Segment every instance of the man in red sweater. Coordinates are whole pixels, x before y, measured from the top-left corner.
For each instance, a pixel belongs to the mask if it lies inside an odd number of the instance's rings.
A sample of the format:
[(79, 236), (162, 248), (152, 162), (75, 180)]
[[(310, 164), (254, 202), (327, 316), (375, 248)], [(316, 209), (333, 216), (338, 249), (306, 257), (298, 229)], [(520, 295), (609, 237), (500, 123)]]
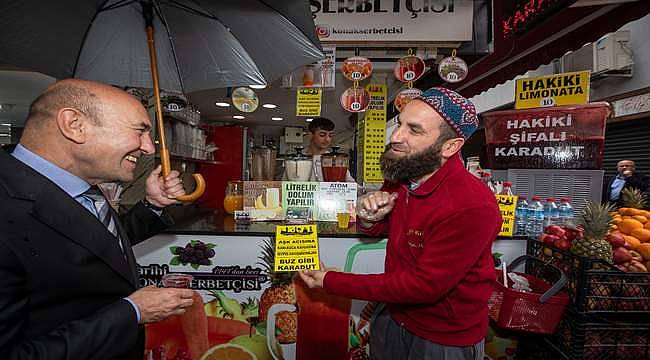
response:
[(457, 93), (444, 88), (431, 88), (409, 103), (400, 115), (398, 126), (391, 135), (390, 144), (380, 160), (386, 182), (380, 190), (360, 197), (358, 203), (358, 218), (363, 229), (373, 235), (389, 234), (384, 273), (359, 275), (328, 270), (304, 271), (299, 274), (309, 287), (322, 287), (332, 294), (382, 303), (372, 320), (370, 345), (371, 359), (381, 360), (414, 359), (483, 359), (483, 347), (488, 325), (488, 301), (495, 275), (490, 246), (500, 230), (501, 219), (494, 195), (481, 181), (466, 171), (458, 153), (465, 141), (477, 129), (478, 121), (474, 105)]

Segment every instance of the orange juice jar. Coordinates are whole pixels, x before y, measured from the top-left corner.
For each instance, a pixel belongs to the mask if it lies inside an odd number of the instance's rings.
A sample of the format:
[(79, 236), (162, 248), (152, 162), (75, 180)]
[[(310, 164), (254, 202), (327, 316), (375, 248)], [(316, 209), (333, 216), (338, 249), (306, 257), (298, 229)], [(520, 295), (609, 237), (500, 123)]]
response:
[(224, 210), (229, 214), (233, 214), (235, 210), (243, 210), (243, 185), (242, 181), (229, 181), (226, 188), (225, 193), (224, 202), (223, 200)]

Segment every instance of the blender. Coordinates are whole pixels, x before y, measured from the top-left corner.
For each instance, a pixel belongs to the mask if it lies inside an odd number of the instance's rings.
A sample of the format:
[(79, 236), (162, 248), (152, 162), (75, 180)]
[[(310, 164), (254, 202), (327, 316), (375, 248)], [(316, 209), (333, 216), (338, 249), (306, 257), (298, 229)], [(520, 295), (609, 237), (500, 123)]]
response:
[(274, 180), (274, 174), (276, 158), (276, 153), (275, 149), (265, 146), (254, 147), (252, 153), (252, 180), (257, 181), (270, 181)]
[(331, 147), (331, 152), (321, 155), (321, 164), (323, 176), (323, 180), (327, 182), (344, 182), (346, 179), (346, 175), (349, 164), (349, 155), (338, 151), (340, 147), (336, 146)]
[(285, 168), (287, 179), (291, 181), (309, 181), (312, 171), (312, 157), (307, 155), (303, 154), (303, 147), (298, 145), (295, 149), (296, 153), (286, 160), (285, 161)]

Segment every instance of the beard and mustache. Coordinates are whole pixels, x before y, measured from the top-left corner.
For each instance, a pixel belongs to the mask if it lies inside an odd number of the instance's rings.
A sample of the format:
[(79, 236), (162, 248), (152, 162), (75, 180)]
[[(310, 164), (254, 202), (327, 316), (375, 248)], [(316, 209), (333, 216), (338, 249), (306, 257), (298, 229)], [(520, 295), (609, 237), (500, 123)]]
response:
[(442, 160), (441, 153), (442, 147), (446, 139), (439, 138), (436, 142), (424, 150), (420, 152), (407, 156), (401, 157), (397, 157), (393, 156), (390, 150), (389, 144), (380, 158), (380, 164), (385, 180), (396, 183), (401, 182), (407, 182), (413, 179), (418, 179), (435, 171), (440, 168)]

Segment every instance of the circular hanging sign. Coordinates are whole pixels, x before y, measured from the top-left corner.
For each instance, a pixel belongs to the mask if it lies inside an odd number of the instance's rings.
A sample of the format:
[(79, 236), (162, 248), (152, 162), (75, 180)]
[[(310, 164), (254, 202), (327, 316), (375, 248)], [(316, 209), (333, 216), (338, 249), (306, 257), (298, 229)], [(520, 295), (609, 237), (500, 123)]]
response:
[(394, 75), (397, 80), (401, 82), (405, 82), (414, 81), (420, 78), (424, 74), (425, 68), (425, 64), (423, 60), (419, 57), (415, 56), (407, 56), (399, 59), (396, 64), (394, 68)]
[(356, 88), (352, 87), (344, 91), (341, 96), (340, 99), (341, 106), (347, 111), (356, 113), (365, 111), (369, 105), (370, 99), (370, 94), (366, 89), (362, 88)]
[(363, 57), (355, 56), (345, 59), (342, 64), (341, 70), (345, 78), (352, 81), (358, 81), (363, 80), (367, 78), (371, 75), (373, 68), (372, 64), (369, 59)]
[(452, 56), (441, 59), (438, 68), (438, 72), (441, 78), (445, 81), (451, 83), (456, 83), (461, 81), (465, 79), (468, 73), (468, 67), (465, 61), (458, 57)]
[(257, 108), (259, 104), (259, 100), (257, 96), (253, 90), (247, 87), (239, 87), (234, 89), (231, 96), (233, 105), (240, 111), (249, 113), (254, 112)]
[(394, 105), (398, 112), (401, 112), (405, 105), (412, 100), (422, 94), (422, 90), (415, 88), (411, 88), (403, 90), (397, 94), (394, 100)]

